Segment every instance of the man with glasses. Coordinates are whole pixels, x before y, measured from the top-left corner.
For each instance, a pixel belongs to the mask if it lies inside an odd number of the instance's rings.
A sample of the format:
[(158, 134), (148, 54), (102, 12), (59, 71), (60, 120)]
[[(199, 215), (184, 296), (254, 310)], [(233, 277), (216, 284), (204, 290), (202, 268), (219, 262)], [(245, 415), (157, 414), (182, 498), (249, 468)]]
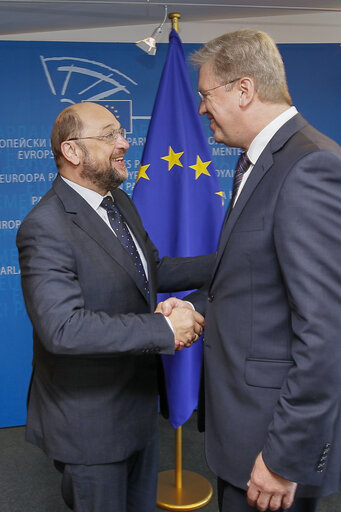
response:
[[(213, 255), (194, 258), (159, 258), (157, 250), (146, 233), (133, 203), (119, 187), (128, 177), (124, 158), (129, 145), (117, 119), (103, 106), (91, 102), (73, 105), (62, 111), (56, 119), (51, 136), (51, 144), (59, 173), (51, 189), (23, 221), (17, 237), (21, 268), (23, 292), (28, 313), (33, 325), (34, 347), (33, 371), (28, 400), (27, 440), (43, 449), (63, 473), (62, 492), (66, 504), (78, 512), (150, 512), (155, 509), (157, 473), (157, 444), (158, 380), (162, 390), (163, 379), (158, 354), (169, 354), (196, 341), (203, 330), (203, 317), (193, 310), (177, 309), (167, 319), (156, 308), (156, 291), (168, 292), (197, 288), (203, 284), (213, 261)], [(166, 404), (163, 400), (160, 407), (166, 413)]]
[(206, 287), (188, 298), (200, 312), (205, 313), (206, 329), (204, 346), (205, 384), (206, 455), (209, 466), (218, 477), (218, 499), (221, 512), (251, 512), (255, 506), (262, 511), (287, 509), (294, 503), (290, 511), (316, 511), (317, 497), (339, 490), (341, 458), (341, 313), (341, 152), (339, 146), (308, 124), (292, 105), (282, 60), (275, 43), (265, 33), (255, 30), (242, 30), (226, 34), (209, 42), (193, 56), (193, 61), (200, 67), (198, 87), (201, 100), (199, 113), (208, 117), (215, 141), (244, 150), (236, 171), (231, 201), (222, 230), (213, 277)]

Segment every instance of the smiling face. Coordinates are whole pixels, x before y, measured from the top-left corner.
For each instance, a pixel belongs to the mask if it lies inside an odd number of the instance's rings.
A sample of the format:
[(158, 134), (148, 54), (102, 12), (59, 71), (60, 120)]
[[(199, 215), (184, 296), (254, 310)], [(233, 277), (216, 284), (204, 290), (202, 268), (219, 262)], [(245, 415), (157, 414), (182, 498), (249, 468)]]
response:
[(213, 133), (213, 137), (217, 141), (233, 147), (240, 147), (239, 136), (240, 112), (239, 104), (241, 91), (238, 86), (238, 79), (226, 86), (215, 77), (211, 62), (206, 62), (200, 67), (198, 87), (203, 96), (199, 109), (201, 116), (206, 114), (210, 122), (210, 127)]
[(110, 138), (106, 139), (105, 136), (120, 128), (120, 124), (110, 111), (104, 107), (94, 103), (83, 103), (72, 106), (80, 118), (83, 125), (82, 133), (74, 140), (65, 141), (70, 145), (73, 145), (73, 149), (78, 158), (77, 163), (77, 182), (83, 186), (94, 190), (104, 195), (110, 190), (115, 189), (127, 179), (128, 175), (124, 160), (125, 153), (130, 146), (122, 134), (116, 132), (116, 139)]

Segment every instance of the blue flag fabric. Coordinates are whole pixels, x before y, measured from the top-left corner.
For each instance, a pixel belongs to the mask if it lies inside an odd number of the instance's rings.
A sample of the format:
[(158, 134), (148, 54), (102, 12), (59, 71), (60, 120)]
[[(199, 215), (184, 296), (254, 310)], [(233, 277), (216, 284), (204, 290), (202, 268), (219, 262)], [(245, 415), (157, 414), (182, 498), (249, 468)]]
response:
[[(193, 256), (216, 252), (219, 235), (224, 214), (223, 197), (212, 159), (194, 98), (182, 44), (177, 32), (173, 29), (170, 34), (167, 59), (162, 73), (133, 196), (134, 201), (141, 215), (145, 227), (154, 243), (158, 248), (161, 256)], [(200, 340), (189, 349), (184, 349), (173, 356), (163, 356), (171, 424), (175, 429), (186, 422), (197, 405), (202, 353), (202, 341)], [(168, 298), (163, 294), (158, 300)], [(185, 293), (176, 295), (183, 298)]]

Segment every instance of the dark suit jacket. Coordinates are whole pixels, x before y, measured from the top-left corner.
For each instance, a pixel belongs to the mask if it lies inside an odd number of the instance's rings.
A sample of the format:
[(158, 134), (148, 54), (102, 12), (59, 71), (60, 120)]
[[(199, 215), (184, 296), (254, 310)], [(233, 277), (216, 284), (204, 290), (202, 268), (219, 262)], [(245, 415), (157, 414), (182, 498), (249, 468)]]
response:
[(251, 173), (234, 208), (229, 211), (222, 230), (215, 269), (209, 287), (188, 297), (206, 316), (204, 352), (206, 400), (206, 451), (208, 463), (214, 472), (228, 482), (245, 489), (257, 454), (262, 451), (265, 462), (272, 471), (299, 484), (299, 494), (310, 496), (338, 491), (340, 480), (341, 450), (341, 263), (341, 152), (339, 146), (309, 125), (300, 115), (296, 115), (277, 132), (262, 153)]
[(174, 334), (161, 314), (151, 314), (156, 304), (156, 291), (176, 291), (201, 286), (213, 260), (213, 256), (193, 258), (159, 258), (158, 253), (144, 229), (135, 206), (124, 192), (116, 190), (113, 195), (143, 251), (148, 264), (151, 304), (145, 298), (137, 271), (130, 258), (109, 228), (85, 200), (58, 176), (52, 188), (21, 224), (17, 239), (22, 277), (22, 287), (28, 313), (34, 328), (34, 370), (28, 403), (27, 439), (41, 447), (50, 457), (64, 462), (84, 464), (104, 463), (121, 460), (143, 447), (155, 434), (157, 426), (157, 354), (173, 354)]

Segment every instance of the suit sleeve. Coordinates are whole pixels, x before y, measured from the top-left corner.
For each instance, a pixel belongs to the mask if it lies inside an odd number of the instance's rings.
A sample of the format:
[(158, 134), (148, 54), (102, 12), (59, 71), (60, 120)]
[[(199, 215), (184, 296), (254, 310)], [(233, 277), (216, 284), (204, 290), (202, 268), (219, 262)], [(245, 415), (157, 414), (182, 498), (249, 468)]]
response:
[(158, 292), (173, 292), (190, 290), (202, 287), (210, 277), (213, 267), (216, 255), (215, 253), (201, 256), (182, 258), (181, 257), (173, 258), (166, 257), (161, 259), (158, 268)]
[(82, 283), (78, 281), (77, 265), (72, 246), (67, 240), (67, 224), (51, 220), (51, 211), (41, 207), (38, 213), (29, 216), (23, 223), (18, 233), (17, 240), (21, 271), (22, 286), (26, 307), (34, 328), (35, 333), (47, 351), (57, 355), (98, 356), (161, 353), (174, 354), (174, 336), (162, 314), (136, 314), (132, 313), (110, 315), (106, 312), (86, 309), (82, 288)]
[(341, 450), (332, 443), (340, 427), (341, 351), (341, 316), (340, 312), (341, 296), (341, 159), (331, 153), (322, 151), (306, 155), (291, 169), (282, 188), (275, 213), (275, 223), (274, 240), (291, 311), (292, 339), (292, 356), (294, 363), (283, 386), (267, 435), (262, 453), (265, 462), (272, 471), (292, 481), (315, 486), (321, 484), (328, 459), (334, 450)]
[(192, 303), (196, 311), (200, 312), (204, 317), (205, 315), (209, 291), (209, 286), (211, 281), (211, 277), (209, 277), (209, 278), (200, 289), (197, 290), (191, 293), (184, 298), (184, 300), (186, 300)]

